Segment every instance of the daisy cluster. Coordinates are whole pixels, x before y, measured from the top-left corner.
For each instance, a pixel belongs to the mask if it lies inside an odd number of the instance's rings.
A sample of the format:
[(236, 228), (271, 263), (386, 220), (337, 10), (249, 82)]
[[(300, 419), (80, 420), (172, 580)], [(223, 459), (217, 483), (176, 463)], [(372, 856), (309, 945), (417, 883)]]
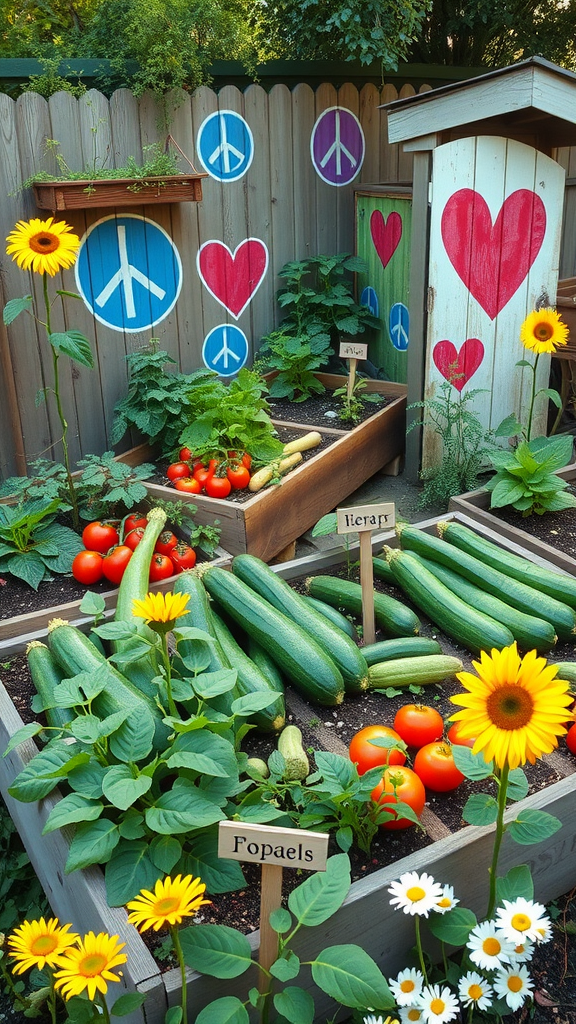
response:
[[(407, 968), (389, 981), (389, 987), (395, 999), (401, 1023), (410, 1024), (421, 1021), (425, 1024), (445, 1024), (460, 1016), (460, 1007), (488, 1011), (496, 998), (504, 1000), (511, 1011), (516, 1011), (532, 996), (533, 984), (525, 964), (530, 960), (537, 944), (550, 940), (551, 924), (542, 904), (520, 897), (513, 900), (503, 900), (493, 920), (480, 922), (469, 933), (457, 994), (444, 982), (430, 984), (424, 972), (424, 962), (421, 956), (422, 970)], [(431, 914), (447, 913), (459, 902), (454, 896), (452, 887), (439, 885), (426, 873), (407, 872), (389, 888), (391, 905), (407, 914), (427, 917)], [(364, 1024), (387, 1024), (382, 1018), (367, 1016)]]

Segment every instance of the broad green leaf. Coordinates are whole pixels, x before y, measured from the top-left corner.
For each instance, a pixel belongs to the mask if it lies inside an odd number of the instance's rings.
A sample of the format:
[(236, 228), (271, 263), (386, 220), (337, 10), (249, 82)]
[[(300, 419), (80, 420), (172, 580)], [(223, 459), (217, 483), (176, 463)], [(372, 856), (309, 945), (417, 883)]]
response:
[(4, 757), (17, 746), (26, 741), (39, 734), (43, 731), (43, 727), (40, 723), (33, 722), (21, 728), (14, 733), (2, 755)]
[(164, 1024), (179, 1024), (183, 1018), (182, 1006), (171, 1006), (166, 1012), (164, 1018)]
[(497, 819), (498, 813), (498, 805), (496, 800), (493, 796), (483, 793), (478, 794), (472, 794), (468, 799), (462, 812), (462, 816), (465, 821), (473, 825), (480, 826), (487, 826), (494, 823)]
[(194, 1024), (249, 1024), (249, 1018), (247, 1010), (241, 1001), (236, 996), (226, 996), (213, 1001), (201, 1011), (196, 1018)]
[(170, 755), (167, 759), (168, 768), (188, 768), (203, 774), (224, 778), (229, 776), (233, 778), (237, 775), (237, 766), (233, 747), (227, 740), (207, 730), (198, 730), (179, 735), (172, 746)]
[(187, 780), (179, 779), (172, 789), (158, 798), (153, 806), (148, 808), (145, 813), (146, 824), (151, 830), (165, 835), (180, 834), (213, 824), (225, 817), (220, 807), (207, 798), (199, 789)]
[(278, 958), (270, 967), (271, 974), (280, 981), (284, 982), (292, 980), (298, 976), (300, 969), (300, 961), (297, 955), (293, 951), (288, 950), (283, 957)]
[(85, 821), (93, 821), (99, 818), (103, 810), (102, 802), (88, 800), (76, 792), (65, 796), (56, 803), (49, 815), (42, 831), (44, 835), (70, 824)]
[(117, 827), (113, 822), (106, 818), (102, 818), (97, 821), (79, 824), (70, 846), (69, 852), (65, 867), (65, 873), (68, 874), (75, 870), (94, 864), (102, 864), (107, 862), (120, 839)]
[(116, 1000), (110, 1010), (111, 1015), (116, 1016), (124, 1016), (137, 1010), (142, 1005), (146, 998), (146, 994), (133, 991), (125, 993)]
[(60, 740), (55, 740), (36, 755), (17, 776), (8, 791), (11, 796), (23, 802), (34, 802), (44, 798), (55, 788), (58, 780), (54, 773), (70, 762), (71, 758), (71, 749), (69, 745)]
[(532, 901), (534, 894), (534, 885), (530, 868), (527, 865), (523, 864), (511, 868), (504, 877), (498, 877), (496, 883), (496, 893), (497, 903), (501, 904), (504, 899), (513, 901), (519, 897), (523, 897)]
[(10, 325), (21, 312), (33, 309), (32, 308), (32, 295), (28, 295), (23, 297), (9, 300), (4, 307), (3, 314), (3, 321), (6, 326)]
[(194, 689), (197, 694), (205, 699), (223, 694), (233, 689), (236, 684), (237, 678), (237, 673), (235, 669), (225, 669), (223, 670), (209, 673), (203, 672), (191, 681)]
[(493, 774), (493, 761), (486, 762), (482, 753), (473, 754), (470, 748), (461, 744), (454, 744), (452, 747), (452, 753), (456, 766), (465, 777), (472, 780), (477, 781), (487, 778)]
[(201, 877), (211, 894), (219, 894), (241, 889), (246, 883), (240, 862), (219, 858), (217, 854), (218, 842), (216, 829), (210, 829), (194, 837), (189, 845), (190, 851), (186, 859), (186, 866), (184, 870), (196, 877)]
[(155, 836), (150, 844), (149, 851), (149, 855), (152, 862), (159, 870), (168, 875), (178, 862), (182, 854), (182, 845), (178, 840), (171, 836)]
[(152, 783), (152, 778), (141, 774), (136, 777), (129, 767), (123, 763), (109, 768), (103, 780), (103, 794), (111, 804), (121, 810), (126, 810), (141, 797), (150, 790)]
[(521, 800), (528, 794), (529, 786), (526, 776), (523, 770), (518, 767), (510, 771), (508, 778), (507, 799), (515, 801)]
[(107, 768), (92, 759), (87, 763), (83, 764), (69, 772), (68, 777), (68, 782), (72, 789), (88, 799), (98, 799), (102, 794), (102, 784)]
[(386, 1011), (394, 1007), (395, 1002), (382, 973), (374, 961), (361, 947), (349, 944), (326, 947), (311, 964), (312, 975), (315, 982), (324, 992), (345, 1006), (352, 1007), (370, 1007), (378, 1011)]
[(82, 333), (76, 330), (69, 330), (65, 332), (52, 333), (49, 337), (49, 342), (56, 352), (65, 354), (78, 363), (88, 368), (93, 368), (94, 364), (93, 357), (89, 342)]
[(179, 935), (185, 963), (199, 972), (222, 979), (235, 978), (243, 974), (252, 965), (252, 952), (247, 937), (235, 929), (224, 925), (200, 924), (181, 929)]
[(470, 931), (477, 925), (477, 919), (473, 912), (469, 909), (456, 906), (450, 911), (444, 914), (432, 913), (427, 920), (427, 925), (434, 936), (444, 942), (454, 946), (463, 946), (467, 942)]
[(292, 1024), (312, 1024), (315, 1012), (314, 1000), (308, 992), (296, 986), (288, 986), (282, 992), (274, 994), (273, 1001), (275, 1009)]
[(81, 743), (89, 745), (95, 745), (101, 737), (102, 731), (102, 723), (100, 718), (95, 715), (88, 714), (75, 718), (70, 724), (70, 730), (73, 736)]
[(124, 839), (133, 840), (142, 838), (145, 833), (144, 817), (142, 813), (134, 808), (130, 808), (123, 816), (118, 826), (120, 834)]
[(96, 617), (104, 613), (106, 605), (103, 597), (99, 594), (89, 591), (87, 591), (82, 599), (80, 606), (80, 610), (83, 614)]
[(292, 916), (285, 908), (279, 907), (272, 911), (269, 917), (269, 922), (274, 931), (280, 934), (284, 934), (290, 930), (292, 926)]
[(152, 890), (156, 882), (162, 873), (152, 862), (149, 855), (149, 847), (147, 842), (138, 840), (131, 841), (122, 839), (111, 855), (105, 869), (106, 896), (109, 906), (123, 906), (130, 900), (136, 897), (142, 889)]
[(357, 778), (357, 772), (353, 764), (348, 757), (344, 757), (334, 753), (322, 751), (315, 751), (314, 758), (318, 770), (322, 776), (325, 783), (332, 783), (336, 788), (336, 792), (340, 792), (349, 788)]
[(516, 842), (522, 845), (528, 845), (540, 842), (552, 836), (562, 827), (562, 821), (544, 811), (532, 809), (525, 809), (515, 820), (508, 824), (507, 831)]
[(115, 621), (102, 624), (94, 628), (93, 632), (103, 639), (114, 640), (119, 640), (130, 639), (138, 634), (138, 625), (135, 620), (131, 623), (120, 621)]
[[(310, 876), (299, 886), (290, 893), (288, 900), (288, 907), (301, 925), (314, 926), (323, 923), (342, 905), (350, 886), (350, 863), (346, 854), (338, 854), (329, 858), (324, 872), (318, 872)], [(365, 1005), (371, 1005), (368, 1001)]]
[(278, 699), (278, 694), (271, 691), (255, 691), (257, 692), (248, 693), (233, 700), (231, 707), (231, 711), (234, 715), (243, 716), (247, 716), (256, 712), (263, 710), (268, 707)]
[(140, 708), (130, 713), (121, 726), (114, 732), (109, 741), (111, 753), (119, 760), (126, 764), (140, 761), (147, 757), (152, 749), (155, 734), (158, 724), (148, 709)]

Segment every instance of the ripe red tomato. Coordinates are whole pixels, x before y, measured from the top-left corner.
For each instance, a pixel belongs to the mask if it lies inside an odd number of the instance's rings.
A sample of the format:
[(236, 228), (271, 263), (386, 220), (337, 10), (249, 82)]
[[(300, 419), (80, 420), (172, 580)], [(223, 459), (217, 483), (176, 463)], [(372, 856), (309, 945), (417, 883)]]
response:
[(207, 467), (200, 463), (194, 468), (193, 475), (194, 479), (204, 488), (206, 481), (214, 474), (214, 469), (209, 466)]
[(193, 548), (183, 542), (179, 542), (170, 552), (169, 556), (173, 564), (175, 573), (179, 573), (187, 569), (193, 568), (196, 562), (196, 553)]
[(394, 728), (408, 746), (418, 748), (441, 738), (444, 730), (444, 723), (442, 717), (436, 709), (428, 706), (417, 704), (407, 704), (399, 709), (394, 719)]
[(252, 457), (250, 454), (245, 452), (242, 456), (241, 461), (244, 466), (250, 471), (252, 461)]
[(102, 567), (104, 576), (113, 583), (119, 584), (129, 561), (132, 556), (132, 549), (126, 545), (118, 545), (109, 552), (103, 559)]
[(82, 540), (84, 545), (87, 550), (99, 552), (104, 554), (112, 547), (119, 543), (119, 535), (115, 525), (111, 522), (104, 522), (96, 521), (88, 524), (84, 529), (82, 535)]
[(102, 569), (103, 557), (101, 552), (89, 550), (85, 550), (78, 553), (75, 557), (72, 564), (72, 574), (77, 581), (83, 584), (92, 584), (100, 580), (103, 575), (103, 567)]
[(175, 548), (178, 542), (176, 535), (169, 530), (165, 530), (160, 535), (155, 546), (154, 552), (169, 556), (173, 548)]
[(133, 551), (141, 541), (145, 531), (143, 527), (138, 527), (133, 529), (127, 533), (124, 539), (124, 544), (127, 546)]
[(168, 466), (166, 473), (168, 479), (173, 482), (178, 479), (190, 476), (190, 466), (185, 462), (176, 462)]
[(159, 553), (154, 553), (151, 560), (149, 574), (149, 582), (157, 582), (168, 578), (174, 574), (174, 566), (170, 557)]
[(139, 528), (145, 529), (147, 525), (147, 519), (141, 513), (136, 512), (130, 514), (124, 519), (123, 524), (124, 536), (126, 536), (131, 530)]
[(180, 447), (179, 456), (180, 461), (185, 462), (190, 462), (193, 458), (193, 454), (191, 450), (186, 446)]
[[(363, 728), (353, 736), (349, 746), (349, 758), (357, 764), (359, 774), (363, 774), (371, 768), (386, 765), (404, 765), (406, 757), (403, 751), (403, 742), (400, 736), (391, 728), (383, 725), (372, 725)], [(391, 738), (397, 741), (400, 749), (382, 747), (374, 745), (369, 741), (381, 737)]]
[(443, 741), (435, 741), (424, 746), (418, 751), (414, 760), (414, 770), (427, 788), (437, 792), (448, 792), (458, 787), (464, 780), (464, 776), (458, 769), (455, 764), (450, 743)]
[(566, 736), (566, 743), (571, 753), (576, 756), (576, 723), (570, 727)]
[[(385, 768), (382, 780), (371, 793), (372, 800), (382, 805), (393, 805), (399, 802), (409, 805), (419, 818), (425, 805), (426, 794), (423, 783), (412, 769), (402, 765)], [(380, 827), (389, 830), (398, 830), (410, 827), (414, 823), (406, 818), (395, 818), (391, 817), (380, 823)]]
[(174, 483), (175, 488), (183, 492), (197, 494), (201, 493), (202, 489), (201, 483), (195, 478), (191, 476), (177, 479)]
[(232, 485), (230, 481), (227, 477), (219, 477), (215, 475), (211, 475), (205, 480), (204, 488), (206, 493), (209, 497), (224, 499), (229, 495), (232, 489)]
[(475, 738), (469, 739), (464, 739), (460, 736), (461, 724), (459, 721), (452, 724), (447, 733), (447, 738), (451, 744), (461, 745), (465, 745), (471, 748), (474, 746)]
[(227, 468), (227, 477), (230, 482), (233, 489), (242, 489), (248, 486), (250, 479), (250, 474), (248, 469), (241, 463), (232, 465)]

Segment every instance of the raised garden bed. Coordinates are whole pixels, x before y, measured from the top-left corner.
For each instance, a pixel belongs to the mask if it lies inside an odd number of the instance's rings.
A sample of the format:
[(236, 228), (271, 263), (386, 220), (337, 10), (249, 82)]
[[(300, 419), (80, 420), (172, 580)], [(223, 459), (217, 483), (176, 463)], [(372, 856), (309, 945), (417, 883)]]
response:
[(202, 180), (208, 174), (195, 172), (195, 173), (145, 178), (122, 178), (62, 181), (52, 181), (37, 183), (33, 185), (36, 204), (39, 208), (55, 211), (123, 206), (138, 206), (161, 203), (198, 202), (202, 200)]
[[(342, 941), (359, 942), (389, 975), (406, 965), (406, 956), (413, 942), (413, 923), (407, 916), (392, 912), (387, 889), (391, 881), (407, 870), (428, 871), (438, 880), (452, 885), (464, 904), (482, 915), (487, 899), (487, 871), (492, 851), (493, 828), (463, 828), (451, 834), (431, 805), (423, 818), (428, 832), (427, 844), (353, 883), (344, 907), (318, 932), (300, 933), (296, 952), (307, 961), (320, 947)], [(35, 752), (34, 744), (27, 741), (0, 762), (0, 788), (56, 914), (62, 919), (73, 921), (75, 928), (112, 931), (129, 943), (123, 985), (149, 993), (141, 1014), (151, 1024), (161, 1019), (167, 1007), (179, 1001), (179, 975), (175, 969), (162, 974), (145, 945), (133, 928), (127, 928), (125, 911), (106, 907), (103, 878), (97, 868), (63, 876), (67, 838), (58, 832), (42, 837), (40, 832), (53, 804), (53, 796), (38, 804), (23, 804), (10, 798), (7, 791), (14, 777)], [(541, 844), (524, 848), (505, 840), (499, 870), (504, 873), (515, 864), (529, 862), (534, 877), (536, 898), (547, 903), (576, 885), (574, 850), (576, 843), (576, 766), (558, 751), (546, 759), (546, 769), (560, 779), (510, 808), (513, 818), (524, 808), (544, 808), (562, 821), (563, 829)], [(197, 1013), (208, 1001), (228, 993), (240, 995), (255, 983), (254, 971), (236, 981), (224, 982), (190, 973), (189, 995), (191, 1012)], [(333, 712), (310, 707), (302, 699), (289, 695), (288, 702), (294, 716), (306, 723), (314, 743), (339, 751), (337, 729), (321, 723), (318, 718), (331, 718)], [(335, 572), (343, 559), (341, 548), (302, 560), (297, 560), (275, 568), (281, 576), (292, 581), (315, 572)], [(6, 690), (0, 686), (0, 750), (4, 747), (22, 722)], [(327, 998), (315, 991), (319, 1021), (331, 1009)], [(397, 544), (393, 534), (375, 536), (372, 549), (379, 552), (383, 543)], [(444, 517), (475, 526), (467, 517), (450, 512)], [(437, 519), (419, 525), (434, 531)], [(570, 653), (563, 649), (562, 661), (575, 656), (574, 647)], [(256, 950), (259, 935), (250, 935), (251, 946)], [(480, 530), (491, 540), (499, 539), (490, 530)], [(400, 837), (395, 844), (401, 854), (403, 845)], [(305, 974), (301, 984), (311, 984)], [(13, 651), (20, 646), (14, 640)]]
[[(391, 473), (397, 473), (399, 459), (404, 452), (406, 395), (406, 385), (370, 380), (367, 390), (382, 394), (387, 401), (385, 407), (372, 406), (376, 411), (368, 419), (349, 430), (315, 424), (322, 435), (332, 439), (333, 443), (307, 458), (284, 478), (280, 485), (266, 488), (241, 502), (214, 499), (204, 495), (189, 495), (179, 492), (178, 499), (192, 501), (197, 507), (196, 522), (211, 523), (217, 518), (221, 523), (221, 545), (232, 554), (248, 552), (268, 562), (378, 471), (389, 465)], [(141, 445), (118, 457), (132, 466), (151, 459), (152, 451), (148, 445)], [(144, 480), (150, 499), (174, 500), (175, 489)], [(347, 378), (328, 374), (317, 374), (318, 378), (331, 390), (344, 385)], [(289, 422), (296, 432), (307, 433), (312, 427), (297, 420), (301, 405), (294, 404), (294, 419)], [(273, 420), (278, 426), (289, 421)]]

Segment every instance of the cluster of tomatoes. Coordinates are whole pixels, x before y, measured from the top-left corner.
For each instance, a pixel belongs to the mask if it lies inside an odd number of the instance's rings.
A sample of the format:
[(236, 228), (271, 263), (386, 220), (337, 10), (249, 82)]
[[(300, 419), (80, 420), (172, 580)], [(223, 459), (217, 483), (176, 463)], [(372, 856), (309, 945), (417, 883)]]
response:
[[(75, 556), (72, 566), (72, 573), (75, 579), (85, 585), (93, 584), (104, 578), (115, 584), (119, 584), (134, 550), (143, 537), (147, 522), (146, 518), (138, 513), (129, 514), (123, 521), (97, 521), (89, 523), (82, 532), (82, 539), (85, 549)], [(195, 550), (181, 540), (170, 530), (165, 530), (159, 537), (151, 560), (149, 576), (150, 582), (157, 582), (195, 566), (196, 556)]]
[[(392, 805), (398, 801), (407, 804), (419, 818), (425, 804), (427, 789), (437, 792), (448, 792), (460, 785), (464, 777), (455, 764), (451, 744), (473, 746), (474, 740), (464, 740), (458, 736), (458, 723), (453, 724), (444, 739), (444, 722), (437, 709), (423, 705), (409, 704), (401, 707), (395, 716), (393, 728), (383, 725), (373, 725), (363, 728), (353, 736), (349, 748), (350, 759), (355, 762), (361, 775), (375, 767), (383, 767), (382, 780), (370, 794), (375, 802)], [(390, 816), (380, 827), (390, 830), (408, 828), (412, 823), (408, 818)], [(406, 765), (406, 747), (416, 750), (412, 769)], [(378, 739), (395, 742), (393, 746), (377, 746), (372, 741)]]
[(233, 491), (247, 488), (250, 481), (251, 456), (245, 452), (241, 457), (230, 451), (226, 460), (215, 458), (210, 460), (208, 466), (204, 465), (201, 459), (196, 459), (188, 447), (182, 447), (179, 453), (179, 461), (173, 463), (168, 466), (166, 475), (178, 491), (194, 494), (205, 493), (208, 497), (224, 499)]

